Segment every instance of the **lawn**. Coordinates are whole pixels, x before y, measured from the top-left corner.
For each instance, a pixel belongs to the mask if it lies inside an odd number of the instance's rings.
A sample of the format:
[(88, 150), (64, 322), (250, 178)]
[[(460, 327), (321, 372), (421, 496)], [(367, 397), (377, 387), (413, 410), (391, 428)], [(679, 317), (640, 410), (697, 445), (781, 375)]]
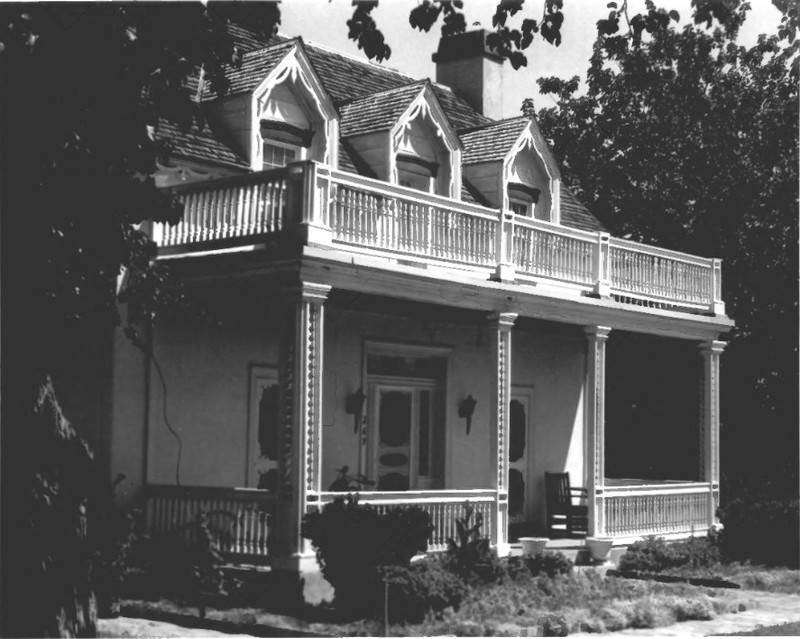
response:
[[(393, 625), (388, 630), (394, 636), (458, 635), (463, 636), (518, 636), (540, 628), (547, 634), (557, 635), (563, 632), (603, 632), (634, 628), (652, 628), (692, 619), (710, 620), (721, 614), (741, 611), (749, 606), (746, 594), (739, 591), (603, 577), (595, 570), (580, 570), (568, 575), (551, 577), (544, 576), (507, 579), (501, 583), (474, 586), (457, 611), (447, 609), (438, 615), (430, 613), (421, 624)], [(229, 625), (230, 631), (247, 632), (248, 627), (276, 627), (303, 633), (339, 636), (375, 636), (385, 634), (381, 620), (362, 620), (345, 623), (301, 621), (290, 617), (275, 615), (248, 608), (209, 607), (206, 618), (213, 624), (222, 621)], [(163, 600), (158, 602), (135, 602), (144, 610), (157, 611), (196, 617), (198, 608)], [(321, 617), (319, 610), (308, 618)]]

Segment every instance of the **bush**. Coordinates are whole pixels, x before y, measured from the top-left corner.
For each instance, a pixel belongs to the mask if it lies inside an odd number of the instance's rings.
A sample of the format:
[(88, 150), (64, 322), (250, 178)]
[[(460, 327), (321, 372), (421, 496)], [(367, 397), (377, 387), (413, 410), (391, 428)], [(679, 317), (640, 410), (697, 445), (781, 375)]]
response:
[(549, 614), (539, 619), (539, 624), (541, 627), (542, 636), (549, 637), (566, 637), (569, 633), (569, 626), (564, 615), (558, 614)]
[(751, 561), (774, 566), (782, 565), (793, 568), (800, 568), (800, 555), (797, 542), (800, 537), (800, 501), (796, 496), (759, 496), (746, 493), (739, 497), (729, 500), (719, 513), (724, 528), (720, 534), (720, 547), (727, 560)]
[[(506, 566), (497, 556), (490, 546), (490, 540), (481, 536), (481, 530), (483, 523), (483, 515), (475, 511), (468, 501), (464, 506), (465, 512), (463, 516), (456, 519), (457, 539), (452, 538), (448, 539), (448, 549), (444, 560), (447, 567), (460, 576), (469, 584), (481, 583), (486, 584), (502, 581), (506, 574)], [(471, 522), (474, 513), (475, 521)]]
[(408, 567), (391, 566), (380, 570), (381, 576), (389, 585), (388, 614), (390, 623), (421, 623), (429, 612), (439, 613), (451, 606), (456, 611), (469, 591), (462, 579), (444, 566), (442, 561), (433, 559), (418, 562)]
[(715, 539), (711, 537), (705, 538), (693, 538), (686, 541), (668, 543), (661, 537), (650, 536), (641, 541), (637, 541), (628, 548), (620, 560), (618, 568), (622, 571), (635, 571), (657, 573), (670, 569), (686, 567), (693, 568), (706, 568), (715, 566), (720, 563), (720, 553)]
[(321, 511), (309, 513), (303, 518), (302, 535), (311, 541), (323, 574), (335, 590), (335, 603), (339, 611), (346, 615), (366, 616), (379, 610), (382, 603), (383, 589), (378, 568), (384, 566), (408, 567), (413, 556), (427, 550), (427, 541), (433, 529), (430, 523), (430, 516), (420, 508), (391, 509), (383, 515), (370, 505), (359, 505), (357, 495), (347, 495), (325, 505)]
[(525, 562), (531, 575), (536, 575), (545, 574), (552, 579), (557, 575), (565, 575), (570, 573), (573, 567), (573, 562), (566, 557), (562, 552), (546, 551), (529, 557), (525, 557)]

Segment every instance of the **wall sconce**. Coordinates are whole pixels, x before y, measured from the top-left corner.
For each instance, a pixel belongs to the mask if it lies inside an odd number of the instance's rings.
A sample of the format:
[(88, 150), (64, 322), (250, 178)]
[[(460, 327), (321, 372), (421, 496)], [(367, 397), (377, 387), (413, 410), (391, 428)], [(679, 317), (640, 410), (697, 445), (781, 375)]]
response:
[(466, 419), (466, 434), (469, 435), (471, 427), (471, 423), (477, 401), (470, 394), (459, 403), (458, 413), (459, 417)]
[(366, 396), (360, 386), (357, 391), (346, 396), (345, 401), (345, 410), (347, 414), (354, 415), (354, 433), (359, 433), (359, 427), (362, 417), (363, 407)]

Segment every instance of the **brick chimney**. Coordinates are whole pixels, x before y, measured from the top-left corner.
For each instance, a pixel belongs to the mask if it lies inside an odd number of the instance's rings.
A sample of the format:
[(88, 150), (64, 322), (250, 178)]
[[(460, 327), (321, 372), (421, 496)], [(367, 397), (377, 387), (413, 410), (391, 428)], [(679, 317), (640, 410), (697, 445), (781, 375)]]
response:
[(436, 82), (448, 86), (477, 110), (488, 117), (498, 120), (503, 118), (503, 60), (487, 46), (486, 39), (490, 32), (482, 29), (441, 38), (438, 49), (432, 58), (436, 65)]

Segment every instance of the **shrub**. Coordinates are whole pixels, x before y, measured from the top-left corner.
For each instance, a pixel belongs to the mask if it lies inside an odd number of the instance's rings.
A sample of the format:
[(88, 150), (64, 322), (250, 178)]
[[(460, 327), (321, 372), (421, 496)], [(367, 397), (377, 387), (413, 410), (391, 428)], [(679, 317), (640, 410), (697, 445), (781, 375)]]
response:
[(449, 607), (457, 609), (470, 590), (460, 577), (446, 568), (440, 560), (432, 559), (418, 562), (408, 567), (390, 566), (380, 570), (381, 578), (389, 584), (388, 601), (388, 614), (390, 623), (420, 623), (429, 612), (439, 613)]
[(541, 628), (542, 636), (549, 637), (566, 637), (569, 633), (569, 626), (564, 615), (558, 614), (549, 614), (539, 619), (539, 624)]
[(570, 573), (573, 567), (573, 562), (566, 557), (562, 552), (546, 551), (524, 559), (529, 571), (532, 575), (546, 574), (551, 579), (557, 575), (565, 575)]
[(709, 620), (713, 619), (715, 615), (713, 607), (706, 597), (701, 599), (683, 599), (676, 602), (673, 609), (678, 621), (701, 620)]
[(383, 515), (370, 505), (359, 505), (357, 495), (347, 495), (325, 505), (321, 511), (309, 513), (303, 518), (302, 535), (311, 541), (323, 574), (333, 587), (336, 607), (344, 614), (362, 616), (373, 613), (382, 603), (383, 589), (378, 568), (382, 566), (408, 567), (413, 556), (427, 550), (427, 541), (433, 529), (430, 523), (430, 516), (420, 508), (392, 509)]
[(720, 534), (720, 546), (724, 555), (727, 560), (751, 561), (774, 566), (783, 565), (794, 568), (800, 567), (800, 554), (797, 541), (800, 536), (800, 500), (795, 496), (775, 496), (744, 494), (731, 500), (718, 512), (724, 528)]
[[(464, 506), (465, 512), (463, 516), (456, 519), (457, 539), (449, 538), (447, 543), (448, 547), (445, 562), (450, 569), (469, 583), (494, 583), (502, 580), (506, 574), (506, 567), (491, 548), (489, 538), (482, 538), (481, 531), (484, 517), (467, 502)], [(474, 513), (475, 521), (471, 522)]]
[(685, 567), (694, 568), (703, 568), (715, 566), (720, 563), (720, 553), (715, 539), (711, 537), (707, 538), (694, 538), (680, 542), (668, 543), (661, 537), (650, 536), (641, 541), (637, 541), (629, 547), (619, 561), (619, 569), (623, 571), (660, 572), (668, 569)]

